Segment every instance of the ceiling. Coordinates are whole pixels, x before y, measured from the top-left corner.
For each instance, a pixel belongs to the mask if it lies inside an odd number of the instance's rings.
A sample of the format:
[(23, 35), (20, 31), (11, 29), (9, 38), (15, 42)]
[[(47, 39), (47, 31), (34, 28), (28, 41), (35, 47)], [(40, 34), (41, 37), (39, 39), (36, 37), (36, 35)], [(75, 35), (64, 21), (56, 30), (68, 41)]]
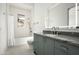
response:
[(38, 5), (38, 4), (45, 7), (46, 8), (51, 9), (59, 5), (61, 3), (11, 3), (9, 4), (18, 8), (27, 9), (31, 9), (35, 6), (33, 5)]
[(52, 6), (56, 5), (56, 3), (10, 3), (10, 5), (20, 8), (27, 9), (31, 9), (35, 6), (33, 5), (40, 4), (44, 6), (46, 7), (44, 8), (50, 8)]
[(16, 7), (24, 9), (32, 9), (34, 5), (33, 3), (10, 3), (10, 5)]

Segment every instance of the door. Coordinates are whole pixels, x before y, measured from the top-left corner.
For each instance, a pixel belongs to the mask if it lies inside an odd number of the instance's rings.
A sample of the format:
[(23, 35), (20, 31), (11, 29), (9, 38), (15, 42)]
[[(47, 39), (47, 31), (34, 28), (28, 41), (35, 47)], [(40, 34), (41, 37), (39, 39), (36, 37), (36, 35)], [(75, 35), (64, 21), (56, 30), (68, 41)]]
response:
[(14, 44), (14, 40), (15, 42), (14, 37), (14, 16), (10, 15), (8, 15), (8, 47), (15, 45)]

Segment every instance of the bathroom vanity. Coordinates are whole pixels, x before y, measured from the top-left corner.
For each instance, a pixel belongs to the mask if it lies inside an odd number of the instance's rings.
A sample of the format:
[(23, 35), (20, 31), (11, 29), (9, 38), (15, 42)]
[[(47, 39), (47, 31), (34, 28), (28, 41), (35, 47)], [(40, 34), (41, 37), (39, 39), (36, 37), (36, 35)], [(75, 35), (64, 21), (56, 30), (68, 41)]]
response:
[(79, 29), (75, 29), (77, 30), (57, 30), (53, 31), (52, 29), (52, 31), (48, 30), (44, 30), (43, 33), (34, 33), (34, 44), (33, 42), (34, 49), (34, 53), (38, 55), (79, 55), (79, 32), (78, 31)]
[[(49, 15), (48, 22), (46, 19), (47, 25), (45, 31), (44, 29), (42, 33), (34, 33), (34, 40), (33, 47), (34, 45), (33, 49), (34, 47), (34, 53), (38, 55), (79, 55), (79, 24), (78, 19), (76, 21), (75, 8), (75, 4), (71, 4), (71, 7), (68, 6), (66, 9), (66, 6), (69, 4), (65, 5), (67, 4), (59, 4), (59, 5), (52, 9), (52, 8), (49, 10), (48, 15)], [(62, 7), (62, 6), (65, 6), (64, 10)], [(61, 27), (64, 26), (66, 27)], [(77, 26), (78, 26), (78, 27), (74, 27)], [(55, 28), (56, 27), (58, 28)]]

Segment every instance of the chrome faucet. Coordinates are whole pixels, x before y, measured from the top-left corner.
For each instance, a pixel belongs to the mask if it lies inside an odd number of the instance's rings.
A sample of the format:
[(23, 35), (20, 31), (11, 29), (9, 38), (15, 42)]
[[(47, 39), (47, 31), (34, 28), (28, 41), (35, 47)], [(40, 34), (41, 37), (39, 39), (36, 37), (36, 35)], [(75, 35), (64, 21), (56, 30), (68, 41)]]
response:
[(56, 27), (52, 27), (53, 31), (52, 30), (53, 34), (58, 35), (58, 31), (56, 31), (57, 28)]

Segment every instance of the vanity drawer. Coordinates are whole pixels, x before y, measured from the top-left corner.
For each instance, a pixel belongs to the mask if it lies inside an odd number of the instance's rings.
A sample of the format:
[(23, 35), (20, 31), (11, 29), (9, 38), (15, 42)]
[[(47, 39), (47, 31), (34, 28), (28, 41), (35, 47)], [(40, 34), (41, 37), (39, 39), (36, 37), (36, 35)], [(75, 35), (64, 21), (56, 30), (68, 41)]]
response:
[(77, 46), (69, 44), (68, 47), (69, 47), (68, 51), (68, 55), (79, 55), (79, 46)]
[(68, 46), (66, 42), (59, 41), (55, 41), (55, 55), (67, 55), (68, 53)]

